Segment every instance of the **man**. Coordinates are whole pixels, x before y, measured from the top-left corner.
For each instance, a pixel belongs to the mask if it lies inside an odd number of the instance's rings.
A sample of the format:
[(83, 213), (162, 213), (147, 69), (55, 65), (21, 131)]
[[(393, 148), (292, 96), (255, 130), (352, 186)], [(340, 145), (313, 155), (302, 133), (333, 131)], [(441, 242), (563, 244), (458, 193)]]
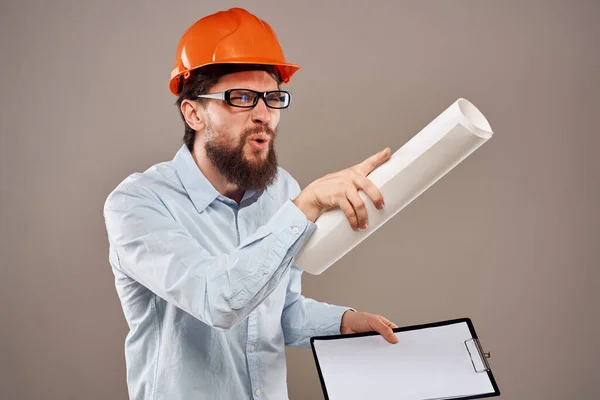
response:
[(301, 191), (297, 182), (278, 165), (274, 146), (281, 110), (288, 107), (292, 96), (279, 88), (299, 67), (286, 63), (274, 33), (268, 25), (243, 9), (232, 9), (200, 19), (181, 38), (169, 88), (178, 98), (177, 102), (185, 127), (184, 144), (171, 162), (158, 163), (143, 173), (131, 174), (107, 198), (104, 210), (116, 287), (130, 331), (126, 339), (127, 383), (131, 399), (287, 399), (285, 346), (308, 347), (310, 336), (375, 331), (392, 344), (398, 341), (392, 330), (396, 325), (381, 316), (312, 300), (301, 296), (301, 270), (293, 264), (294, 257), (315, 229), (314, 222), (322, 210), (341, 207), (355, 231), (367, 225), (367, 214), (357, 189), (363, 189), (378, 208), (383, 206), (382, 194), (365, 176), (390, 156), (389, 148), (352, 167), (317, 180)]

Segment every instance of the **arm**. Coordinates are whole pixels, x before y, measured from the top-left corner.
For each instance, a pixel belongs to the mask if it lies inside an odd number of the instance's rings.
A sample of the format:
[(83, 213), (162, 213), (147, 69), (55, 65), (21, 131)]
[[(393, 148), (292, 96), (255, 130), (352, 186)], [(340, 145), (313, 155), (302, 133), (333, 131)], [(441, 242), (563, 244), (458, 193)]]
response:
[(104, 214), (110, 246), (116, 253), (120, 269), (162, 298), (189, 313), (210, 326), (223, 330), (229, 329), (244, 318), (272, 292), (290, 267), (292, 258), (310, 235), (314, 229), (308, 222), (304, 214), (289, 200), (278, 210), (268, 223), (261, 227), (229, 254), (211, 255), (173, 218), (166, 207), (152, 193), (130, 184), (121, 186), (110, 195), (105, 203)]
[(301, 276), (303, 271), (294, 265), (292, 265), (290, 273), (290, 279), (287, 290), (285, 303), (281, 321), (286, 346), (299, 347), (310, 347), (310, 338), (314, 336), (340, 334), (340, 329), (343, 314), (351, 308), (332, 305), (306, 298), (301, 295)]
[(399, 327), (381, 315), (363, 312), (357, 312), (353, 308), (337, 306), (308, 299), (301, 295), (301, 278), (302, 270), (292, 264), (284, 309), (282, 315), (282, 327), (286, 346), (297, 347), (310, 347), (310, 338), (314, 336), (328, 335), (349, 334), (364, 332), (379, 332), (390, 344), (399, 343), (393, 329)]
[[(301, 191), (297, 182), (291, 178), (294, 193), (298, 195), (292, 201), (304, 214), (308, 220), (310, 225), (314, 224), (321, 211), (338, 207), (344, 211), (348, 218), (353, 229), (357, 230), (359, 226), (366, 224), (366, 211), (363, 203), (358, 195), (357, 188), (363, 188), (380, 209), (383, 205), (383, 199), (379, 191), (365, 176), (389, 157), (389, 149), (385, 149), (353, 167), (333, 174), (329, 174), (311, 183), (305, 190)], [(302, 270), (293, 265), (291, 270), (281, 322), (286, 346), (296, 347), (309, 347), (311, 336), (339, 334), (347, 330), (345, 313), (352, 308), (332, 305), (305, 298), (301, 293), (301, 280)]]

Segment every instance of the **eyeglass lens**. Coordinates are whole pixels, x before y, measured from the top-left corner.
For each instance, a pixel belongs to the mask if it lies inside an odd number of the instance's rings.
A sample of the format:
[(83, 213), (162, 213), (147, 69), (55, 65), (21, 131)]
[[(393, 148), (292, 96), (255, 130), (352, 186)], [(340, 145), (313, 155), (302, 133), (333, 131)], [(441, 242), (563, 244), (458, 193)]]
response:
[[(260, 95), (259, 93), (250, 90), (238, 89), (233, 89), (229, 95), (229, 100), (231, 105), (239, 107), (251, 107), (256, 104)], [(284, 91), (272, 91), (267, 94), (265, 99), (267, 106), (274, 108), (284, 108), (288, 106), (290, 102), (290, 94)]]

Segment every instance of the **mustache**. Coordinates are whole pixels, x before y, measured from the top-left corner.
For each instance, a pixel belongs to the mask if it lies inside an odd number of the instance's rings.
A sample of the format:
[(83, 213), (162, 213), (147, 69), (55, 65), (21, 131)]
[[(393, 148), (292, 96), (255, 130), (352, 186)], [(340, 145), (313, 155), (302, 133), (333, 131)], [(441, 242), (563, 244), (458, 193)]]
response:
[(248, 138), (251, 135), (257, 134), (264, 133), (270, 137), (271, 139), (275, 137), (277, 133), (277, 129), (274, 130), (269, 127), (265, 125), (261, 126), (257, 126), (249, 128), (247, 128), (244, 132), (242, 136), (244, 140)]

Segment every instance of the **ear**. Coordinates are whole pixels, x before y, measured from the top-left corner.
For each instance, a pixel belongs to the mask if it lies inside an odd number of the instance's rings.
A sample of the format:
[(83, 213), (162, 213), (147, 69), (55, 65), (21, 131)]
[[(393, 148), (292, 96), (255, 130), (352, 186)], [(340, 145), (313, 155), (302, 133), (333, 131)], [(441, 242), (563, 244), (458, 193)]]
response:
[(183, 116), (188, 125), (197, 132), (202, 131), (205, 127), (205, 110), (197, 101), (183, 100), (180, 107)]

